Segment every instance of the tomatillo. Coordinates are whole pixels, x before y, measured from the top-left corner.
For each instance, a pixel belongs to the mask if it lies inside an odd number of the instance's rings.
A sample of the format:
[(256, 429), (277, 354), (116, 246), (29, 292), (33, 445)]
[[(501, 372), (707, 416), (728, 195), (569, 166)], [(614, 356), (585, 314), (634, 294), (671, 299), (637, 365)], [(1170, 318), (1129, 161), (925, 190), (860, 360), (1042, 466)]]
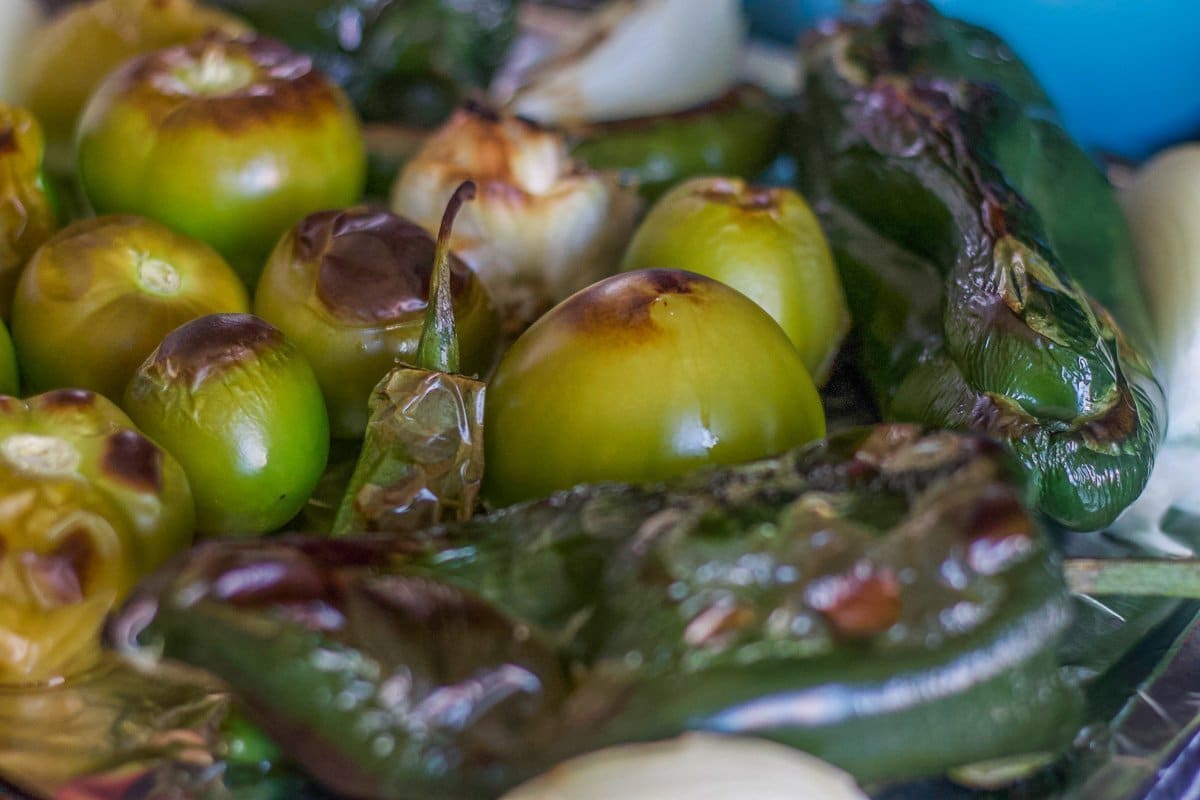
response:
[(774, 454), (824, 435), (825, 421), (820, 399), (796, 349), (769, 315), (744, 295), (713, 279), (680, 270), (641, 270), (610, 277), (571, 296), (534, 323), (508, 350), (486, 392), (484, 497), (498, 506), (540, 496), (580, 483), (602, 481), (647, 482), (667, 478), (709, 464), (732, 464)]
[[(379, 381), (398, 362), (414, 364), (426, 315), (436, 240), (420, 225), (384, 210), (364, 207), (310, 214), (285, 235), (270, 257), (255, 294), (254, 312), (279, 328), (300, 347), (313, 366), (325, 396), (335, 438), (361, 438), (367, 426), (369, 398)], [(481, 375), (493, 365), (500, 339), (498, 317), (480, 278), (455, 256), (450, 257), (449, 284), (464, 374)]]
[(19, 381), (17, 364), (15, 352), (7, 327), (0, 321), (0, 395), (9, 395), (14, 396), (19, 394)]
[(328, 422), (322, 397), (312, 369), (294, 344), (276, 328), (250, 314), (215, 314), (196, 319), (171, 332), (139, 369), (127, 388), (123, 405), (139, 427), (179, 458), (193, 491), (199, 533), (256, 535), (279, 528), (298, 512), (308, 498), (325, 468), (329, 446)]
[(12, 334), (28, 392), (38, 392), (61, 387), (90, 388), (118, 402), (132, 374), (166, 334), (188, 320), (214, 312), (248, 311), (248, 294), (234, 272), (217, 253), (203, 243), (178, 234), (153, 221), (133, 216), (108, 216), (79, 221), (58, 232), (35, 253), (19, 279), (12, 309)]
[(211, 244), (230, 261), (249, 287), (255, 284), (265, 258), (281, 235), (304, 215), (318, 210), (349, 205), (359, 199), (365, 180), (365, 151), (359, 120), (344, 93), (312, 67), (311, 59), (269, 39), (213, 36), (132, 59), (106, 78), (89, 100), (81, 118), (78, 138), (80, 179), (96, 211), (141, 213)]
[(639, 227), (621, 264), (624, 270), (657, 267), (683, 267), (730, 285), (756, 302), (780, 324), (800, 353), (806, 367), (818, 383), (824, 383), (850, 322), (844, 292), (830, 249), (815, 217), (802, 197), (790, 189), (753, 186), (738, 178), (706, 177), (691, 179), (673, 189), (656, 204)]

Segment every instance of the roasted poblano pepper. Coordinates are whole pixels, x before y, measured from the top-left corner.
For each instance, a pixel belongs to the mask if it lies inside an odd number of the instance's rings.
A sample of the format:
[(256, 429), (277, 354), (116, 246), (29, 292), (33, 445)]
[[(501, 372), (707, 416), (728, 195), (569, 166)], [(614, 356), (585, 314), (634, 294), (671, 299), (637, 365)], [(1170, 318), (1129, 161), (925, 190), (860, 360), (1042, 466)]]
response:
[(709, 471), (657, 486), (593, 485), (409, 537), (208, 542), (148, 581), (116, 620), (110, 637), (123, 652), (150, 651), (210, 670), (227, 683), (286, 754), (334, 791), (361, 798), (485, 798), (567, 756), (617, 742), (664, 738), (689, 728), (761, 736), (798, 746), (872, 781), (927, 774), (972, 761), (1064, 746), (1077, 728), (1078, 697), (1055, 663), (1056, 644), (1069, 620), (1068, 598), (1056, 559), (1024, 508), (1018, 470), (1001, 447), (986, 439), (899, 425), (856, 429), (773, 460)]
[(441, 123), (471, 90), (484, 90), (505, 59), (517, 32), (515, 0), (293, 0), (284, 4), (273, 0), (215, 0), (214, 4), (234, 12), (249, 21), (257, 30), (311, 55), (316, 65), (345, 89), (366, 121), (384, 120), (431, 128)]
[(804, 53), (807, 78), (805, 130), (798, 143), (803, 187), (818, 210), (843, 276), (859, 342), (860, 366), (872, 384), (884, 417), (988, 433), (1008, 443), (1031, 475), (1038, 507), (1066, 527), (1085, 530), (1104, 527), (1139, 495), (1147, 479), (1165, 426), (1161, 390), (1139, 350), (1148, 340), (1129, 235), (1111, 189), (1098, 169), (1058, 126), (1044, 96), (1026, 69), (991, 33), (942, 17), (922, 0), (898, 0), (875, 12), (871, 21), (843, 23), (808, 41)]
[(764, 169), (780, 149), (784, 113), (780, 105), (763, 91), (751, 86), (741, 86), (712, 102), (680, 113), (595, 124), (571, 130), (572, 154), (596, 170), (615, 170), (636, 182), (643, 197), (649, 201), (654, 201), (674, 185), (692, 177), (717, 174), (751, 179)]
[(379, 383), (370, 398), (370, 412), (363, 447), (332, 529), (334, 535), (377, 530), (416, 531), (439, 522), (468, 519), (474, 511), (483, 474), (483, 424), (485, 383), (460, 374), (459, 346), (452, 300), (449, 242), (453, 221), (463, 202), (475, 198), (475, 183), (465, 181), (452, 196), (444, 214), (437, 240), (424, 324), (413, 367), (402, 364), (392, 369)]

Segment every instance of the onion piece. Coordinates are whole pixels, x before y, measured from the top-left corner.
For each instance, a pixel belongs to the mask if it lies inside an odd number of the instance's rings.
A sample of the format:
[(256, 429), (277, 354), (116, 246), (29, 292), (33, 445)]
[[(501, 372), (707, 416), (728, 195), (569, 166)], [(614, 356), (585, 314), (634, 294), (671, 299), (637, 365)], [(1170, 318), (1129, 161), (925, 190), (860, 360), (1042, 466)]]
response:
[(584, 34), (568, 37), (567, 48), (531, 70), (508, 104), (512, 112), (543, 123), (597, 122), (677, 112), (716, 98), (737, 82), (747, 28), (737, 0), (615, 0), (583, 21)]
[(502, 800), (608, 800), (619, 797), (623, 800), (846, 800), (866, 800), (866, 796), (848, 775), (832, 765), (799, 750), (765, 740), (692, 733), (670, 741), (615, 747), (572, 759), (503, 796)]

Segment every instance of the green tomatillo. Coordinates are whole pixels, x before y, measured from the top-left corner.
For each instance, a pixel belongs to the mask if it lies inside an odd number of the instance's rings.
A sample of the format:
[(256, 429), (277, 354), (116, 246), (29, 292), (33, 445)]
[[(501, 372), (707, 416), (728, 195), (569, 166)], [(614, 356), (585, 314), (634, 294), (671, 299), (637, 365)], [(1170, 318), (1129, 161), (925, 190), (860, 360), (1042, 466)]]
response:
[[(356, 207), (344, 210), (320, 212), (306, 217), (281, 240), (267, 263), (255, 294), (254, 311), (295, 341), (314, 368), (326, 399), (333, 436), (341, 438), (362, 437), (368, 421), (368, 401), (376, 385), (396, 362), (414, 364), (425, 319), (435, 252), (435, 240), (423, 227), (380, 208)], [(482, 374), (492, 365), (499, 342), (498, 319), (482, 281), (460, 260), (451, 256), (449, 282), (464, 374)]]
[(101, 396), (82, 390), (57, 390), (22, 401), (12, 397), (0, 398), (0, 683), (29, 683), (59, 679), (90, 667), (100, 654), (99, 632), (107, 612), (129, 592), (141, 577), (192, 542), (193, 506), (186, 476), (175, 459), (139, 432), (119, 408)]
[(211, 244), (229, 260), (249, 286), (253, 286), (268, 253), (284, 232), (306, 214), (322, 209), (346, 206), (358, 200), (365, 180), (365, 153), (359, 120), (343, 92), (312, 67), (311, 59), (263, 37), (234, 39), (218, 35), (132, 59), (104, 80), (92, 96), (80, 120), (79, 139), (79, 175), (88, 198), (99, 212), (132, 212), (151, 217)]
[(710, 464), (732, 464), (774, 454), (824, 435), (825, 420), (819, 397), (795, 347), (768, 314), (743, 295), (716, 280), (681, 270), (641, 270), (610, 277), (573, 295), (535, 322), (504, 356), (487, 390), (484, 496), (494, 504), (508, 504), (581, 483), (612, 480), (648, 483)]
[(0, 318), (8, 318), (13, 294), (21, 270), (34, 251), (53, 234), (57, 226), (56, 215), (47, 190), (42, 171), (43, 137), (37, 121), (24, 109), (0, 102)]
[(147, 219), (124, 215), (81, 220), (60, 231), (38, 250), (21, 275), (13, 305), (12, 333), (27, 390), (34, 392), (63, 387), (90, 388), (118, 402), (132, 374), (166, 334), (190, 319), (210, 313), (247, 311), (247, 292), (231, 268), (208, 246)]
[(215, 314), (196, 319), (171, 332), (134, 375), (125, 394), (124, 407), (141, 428), (177, 456), (187, 474), (194, 493), (199, 533), (250, 535), (273, 531), (294, 516), (309, 497), (325, 466), (329, 447), (328, 422), (322, 397), (313, 372), (301, 353), (279, 330), (251, 314)]
[(814, 215), (800, 195), (788, 189), (751, 186), (736, 178), (708, 177), (692, 179), (672, 190), (655, 205), (636, 232), (623, 261), (622, 269), (683, 267), (726, 283), (755, 301), (779, 323), (799, 351), (806, 367), (818, 383), (824, 382), (850, 322), (841, 282), (827, 243)]

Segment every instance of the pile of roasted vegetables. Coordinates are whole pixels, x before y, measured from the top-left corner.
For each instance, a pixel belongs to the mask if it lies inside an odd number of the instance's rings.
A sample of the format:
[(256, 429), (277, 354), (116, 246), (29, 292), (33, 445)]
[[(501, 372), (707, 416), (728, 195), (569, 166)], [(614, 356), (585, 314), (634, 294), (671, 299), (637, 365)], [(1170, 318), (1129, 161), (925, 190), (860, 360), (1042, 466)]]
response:
[[(810, 34), (764, 86), (742, 83), (746, 28), (735, 0), (616, 0), (586, 15), (508, 0), (353, 2), (245, 0), (89, 0), (48, 10), (25, 0), (0, 5), (0, 334), (0, 778), (31, 796), (61, 800), (160, 798), (578, 798), (601, 795), (664, 798), (685, 769), (766, 763), (794, 798), (819, 784), (837, 798), (948, 774), (965, 786), (1034, 788), (1078, 756), (1095, 715), (1082, 654), (1065, 643), (1079, 607), (1071, 591), (1194, 594), (1190, 562), (1073, 561), (1070, 542), (1161, 522), (1190, 501), (1154, 466), (1160, 449), (1177, 474), (1195, 454), (1196, 247), (1200, 160), (1184, 149), (1150, 165), (1120, 197), (1097, 161), (1070, 138), (1036, 79), (998, 37), (911, 0), (867, 6)], [(1142, 303), (1139, 252), (1154, 314)]]

